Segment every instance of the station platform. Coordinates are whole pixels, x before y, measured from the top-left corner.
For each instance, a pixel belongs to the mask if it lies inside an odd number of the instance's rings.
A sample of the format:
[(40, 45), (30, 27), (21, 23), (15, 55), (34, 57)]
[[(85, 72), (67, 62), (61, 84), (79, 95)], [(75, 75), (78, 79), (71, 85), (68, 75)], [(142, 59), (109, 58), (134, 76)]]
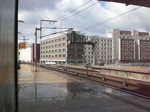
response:
[(98, 83), (93, 82), (73, 76), (55, 71), (49, 70), (44, 68), (38, 67), (38, 72), (34, 72), (34, 65), (22, 64), (19, 73), (18, 78), (19, 76), (18, 82), (19, 108), (19, 112), (150, 112), (150, 100), (146, 99), (136, 96), (123, 92), (113, 89)]
[(107, 65), (105, 66), (94, 66), (92, 67), (101, 68), (112, 69), (117, 70), (121, 70), (128, 71), (137, 72), (146, 73), (150, 73), (150, 67), (142, 66), (125, 66), (121, 65), (123, 66), (119, 65)]

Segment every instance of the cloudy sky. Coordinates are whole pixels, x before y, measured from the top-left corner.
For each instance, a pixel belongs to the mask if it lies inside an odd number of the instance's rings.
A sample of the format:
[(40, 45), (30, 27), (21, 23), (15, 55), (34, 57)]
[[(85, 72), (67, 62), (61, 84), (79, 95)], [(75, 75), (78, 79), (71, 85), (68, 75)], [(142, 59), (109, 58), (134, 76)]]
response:
[[(143, 7), (139, 8), (138, 9), (117, 17), (117, 16), (123, 13), (138, 7), (140, 6), (127, 5), (118, 3), (99, 2), (96, 0), (20, 0), (19, 7), (19, 20), (22, 20), (26, 22), (24, 23), (19, 23), (19, 32), (23, 33), (18, 35), (21, 39), (24, 36), (30, 39), (29, 42), (34, 42), (34, 37), (35, 29), (36, 27), (40, 28), (40, 20), (44, 19), (49, 20), (58, 20), (58, 22), (49, 24), (47, 22), (43, 22), (43, 27), (47, 27), (68, 28), (73, 28), (76, 30), (78, 30), (87, 35), (94, 35), (105, 36), (105, 34), (106, 30), (114, 28), (118, 29), (127, 30), (136, 30), (150, 32), (150, 21), (149, 23), (150, 18), (149, 11), (150, 13), (150, 8)], [(61, 30), (44, 29), (43, 31), (43, 35), (46, 35), (51, 33), (60, 31)], [(85, 5), (72, 13), (69, 14), (67, 13), (71, 11), (78, 8), (79, 7), (84, 4), (86, 4)], [(115, 17), (116, 17), (118, 18), (113, 19), (111, 19)], [(63, 16), (65, 17), (61, 18), (59, 18)], [(78, 12), (81, 11), (80, 13)]]

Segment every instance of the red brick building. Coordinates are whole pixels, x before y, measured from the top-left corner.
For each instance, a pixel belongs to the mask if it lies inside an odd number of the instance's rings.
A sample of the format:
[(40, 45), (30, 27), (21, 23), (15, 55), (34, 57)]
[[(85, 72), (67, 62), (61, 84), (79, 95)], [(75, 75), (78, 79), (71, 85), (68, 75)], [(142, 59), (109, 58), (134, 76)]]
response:
[(139, 40), (139, 60), (142, 61), (150, 61), (150, 40)]
[(136, 59), (134, 57), (135, 53), (134, 55), (135, 49), (135, 43), (134, 39), (120, 39), (119, 42), (119, 46), (120, 44), (119, 49), (119, 60), (124, 61), (130, 61)]

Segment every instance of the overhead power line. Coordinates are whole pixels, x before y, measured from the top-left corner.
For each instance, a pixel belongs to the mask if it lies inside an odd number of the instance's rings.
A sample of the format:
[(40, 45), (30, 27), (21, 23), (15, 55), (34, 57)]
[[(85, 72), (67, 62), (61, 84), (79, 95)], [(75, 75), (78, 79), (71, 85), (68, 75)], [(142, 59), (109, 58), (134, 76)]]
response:
[(129, 10), (118, 15), (112, 18), (106, 19), (108, 20), (101, 22), (103, 23), (97, 23), (85, 28), (85, 29), (87, 29), (82, 32), (87, 31), (89, 31), (87, 30), (93, 29), (101, 25), (113, 20), (124, 15), (125, 15), (138, 9), (142, 7), (136, 7), (136, 8)]
[(80, 8), (91, 2), (93, 0), (89, 0), (89, 1), (80, 6), (73, 10), (62, 16), (57, 19), (58, 20), (65, 17), (66, 16), (74, 12)]
[[(91, 2), (93, 0), (89, 0), (89, 1), (85, 3), (73, 10), (62, 16), (55, 20), (57, 20), (57, 21), (61, 19), (62, 18), (63, 18), (68, 15), (74, 12), (84, 6)], [(45, 25), (46, 27), (49, 23)]]
[(93, 4), (77, 12), (72, 15), (58, 21), (63, 21), (75, 15), (76, 15), (81, 12), (97, 4), (98, 3), (100, 2), (97, 2)]

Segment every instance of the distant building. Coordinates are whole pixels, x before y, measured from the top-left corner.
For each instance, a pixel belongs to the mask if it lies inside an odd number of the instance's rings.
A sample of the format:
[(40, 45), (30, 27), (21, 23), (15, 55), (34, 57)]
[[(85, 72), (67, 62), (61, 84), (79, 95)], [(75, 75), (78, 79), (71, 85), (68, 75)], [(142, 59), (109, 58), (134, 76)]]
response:
[(99, 65), (103, 63), (108, 64), (112, 63), (112, 38), (102, 37), (94, 36), (92, 37), (87, 37), (93, 41), (95, 43), (94, 48), (90, 45), (85, 45), (85, 50), (84, 48), (85, 53), (85, 57), (86, 63), (95, 65)]
[[(41, 57), (40, 62), (43, 63), (52, 62), (56, 62), (58, 64), (73, 64), (78, 65), (83, 63), (83, 61), (82, 57), (84, 54), (84, 48), (83, 44), (77, 44), (81, 42), (84, 37), (84, 36), (79, 33), (81, 32), (74, 31), (71, 29), (66, 32), (62, 33), (60, 33), (52, 34), (52, 35), (45, 37), (42, 38), (41, 45)], [(71, 43), (73, 41), (77, 41), (79, 42), (75, 44)]]
[(139, 52), (138, 57), (140, 61), (146, 61), (150, 62), (150, 40), (139, 40), (138, 42), (138, 46)]
[[(34, 44), (33, 44), (29, 46), (28, 46), (24, 49), (19, 49), (19, 60), (22, 62), (34, 62)], [(40, 57), (40, 44), (37, 44), (37, 60), (39, 63)]]
[(125, 31), (117, 29), (110, 29), (112, 30), (107, 30), (106, 35), (107, 37), (111, 37), (112, 39), (112, 60), (116, 63), (122, 63), (126, 62), (137, 63), (146, 62), (150, 62), (150, 49), (149, 51), (150, 45), (150, 33), (148, 32), (144, 32), (134, 31)]

